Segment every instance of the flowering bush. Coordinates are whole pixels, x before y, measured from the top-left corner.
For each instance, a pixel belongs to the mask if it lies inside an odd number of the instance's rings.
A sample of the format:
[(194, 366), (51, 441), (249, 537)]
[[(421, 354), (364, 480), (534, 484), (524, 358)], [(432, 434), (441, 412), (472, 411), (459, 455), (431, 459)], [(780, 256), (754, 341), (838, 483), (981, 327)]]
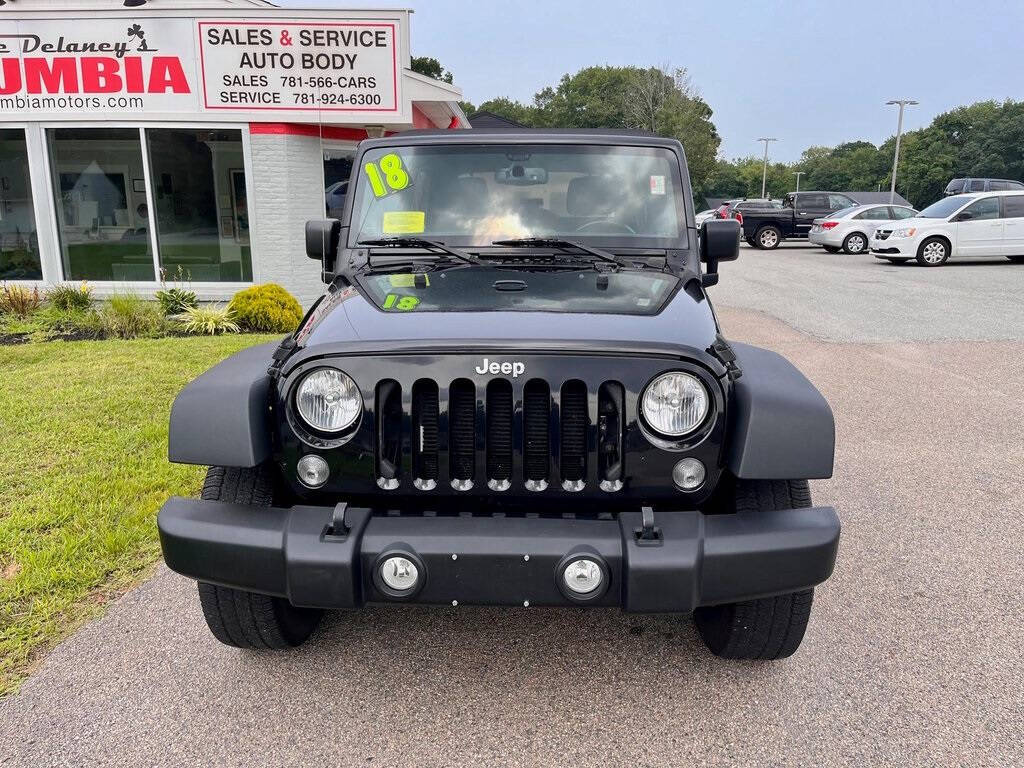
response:
[(87, 310), (91, 307), (92, 299), (92, 289), (84, 280), (79, 286), (72, 283), (61, 283), (49, 289), (46, 296), (52, 306), (62, 311), (75, 310)]

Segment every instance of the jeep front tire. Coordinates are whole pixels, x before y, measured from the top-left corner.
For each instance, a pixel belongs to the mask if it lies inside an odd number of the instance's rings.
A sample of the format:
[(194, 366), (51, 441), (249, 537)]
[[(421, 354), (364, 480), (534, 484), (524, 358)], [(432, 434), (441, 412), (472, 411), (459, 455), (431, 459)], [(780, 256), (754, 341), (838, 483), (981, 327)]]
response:
[[(693, 615), (699, 634), (709, 650), (717, 656), (730, 659), (774, 660), (788, 657), (796, 651), (802, 641), (810, 615), (813, 598), (813, 588), (772, 597), (698, 608)], [(806, 480), (792, 481), (765, 480), (755, 481), (737, 480), (733, 502), (734, 511), (750, 513), (811, 506), (810, 490)]]
[[(294, 607), (286, 599), (200, 582), (198, 586), (200, 601), (205, 619), (213, 635), (222, 643), (239, 648), (260, 649), (280, 649), (299, 645), (307, 639), (319, 623), (323, 611), (312, 609)], [(236, 468), (212, 467), (208, 470), (201, 497), (205, 500), (224, 501), (255, 506), (272, 506), (275, 486), (267, 464), (256, 468)]]

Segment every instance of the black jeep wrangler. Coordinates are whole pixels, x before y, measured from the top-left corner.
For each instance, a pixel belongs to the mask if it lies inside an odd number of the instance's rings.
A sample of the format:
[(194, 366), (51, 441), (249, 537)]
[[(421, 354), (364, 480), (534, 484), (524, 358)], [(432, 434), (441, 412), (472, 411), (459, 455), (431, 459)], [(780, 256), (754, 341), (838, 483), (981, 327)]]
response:
[(306, 250), (320, 262), (327, 289), (291, 337), (238, 353), (194, 380), (173, 402), (169, 460), (210, 466), (201, 499), (171, 498), (158, 515), (164, 557), (171, 569), (199, 581), (199, 598), (210, 629), (225, 644), (256, 648), (295, 646), (310, 636), (324, 609), (356, 609), (368, 602), (521, 606), (620, 606), (629, 612), (692, 613), (710, 651), (723, 657), (776, 659), (796, 651), (808, 621), (814, 588), (832, 573), (841, 526), (833, 508), (812, 506), (807, 480), (832, 476), (835, 422), (824, 398), (789, 362), (773, 352), (724, 340), (705, 291), (718, 281), (718, 264), (738, 256), (739, 228), (735, 220), (711, 220), (697, 232), (685, 155), (678, 141), (629, 132), (448, 132), (403, 133), (361, 143), (342, 219), (307, 223)]

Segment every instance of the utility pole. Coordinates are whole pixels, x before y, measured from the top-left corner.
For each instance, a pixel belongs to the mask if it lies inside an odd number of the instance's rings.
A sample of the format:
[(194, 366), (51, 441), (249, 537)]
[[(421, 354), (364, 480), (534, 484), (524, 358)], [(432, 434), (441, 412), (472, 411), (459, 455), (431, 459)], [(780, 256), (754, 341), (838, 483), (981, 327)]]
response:
[(904, 110), (906, 105), (918, 105), (919, 101), (908, 99), (897, 99), (886, 102), (886, 105), (899, 105), (898, 127), (897, 130), (891, 183), (890, 198), (889, 203), (893, 205), (895, 196), (896, 177), (898, 165)]
[(800, 188), (800, 176), (807, 172), (795, 172), (792, 174), (796, 176), (796, 191), (799, 192)]
[(768, 147), (769, 142), (779, 141), (779, 139), (772, 137), (762, 137), (757, 140), (765, 143), (764, 152), (764, 158), (761, 197), (763, 199), (765, 198), (766, 188), (766, 173), (767, 169)]

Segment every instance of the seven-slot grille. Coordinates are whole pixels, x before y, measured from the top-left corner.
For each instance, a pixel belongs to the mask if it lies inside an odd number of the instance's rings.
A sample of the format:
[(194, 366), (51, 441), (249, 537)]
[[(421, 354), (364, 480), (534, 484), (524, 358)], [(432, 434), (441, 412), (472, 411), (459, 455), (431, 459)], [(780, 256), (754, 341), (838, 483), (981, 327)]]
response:
[[(391, 379), (380, 381), (376, 387), (375, 463), (378, 487), (388, 490), (410, 485), (425, 492), (446, 483), (459, 492), (484, 487), (497, 493), (516, 487), (540, 492), (552, 486), (571, 492), (583, 490), (593, 480), (603, 491), (621, 490), (624, 476), (624, 387), (611, 380), (590, 387), (582, 380), (571, 380), (554, 388), (544, 380), (515, 381), (500, 378), (478, 383), (462, 377), (448, 383), (419, 378), (403, 396), (401, 384)], [(403, 462), (402, 445), (408, 454)]]

